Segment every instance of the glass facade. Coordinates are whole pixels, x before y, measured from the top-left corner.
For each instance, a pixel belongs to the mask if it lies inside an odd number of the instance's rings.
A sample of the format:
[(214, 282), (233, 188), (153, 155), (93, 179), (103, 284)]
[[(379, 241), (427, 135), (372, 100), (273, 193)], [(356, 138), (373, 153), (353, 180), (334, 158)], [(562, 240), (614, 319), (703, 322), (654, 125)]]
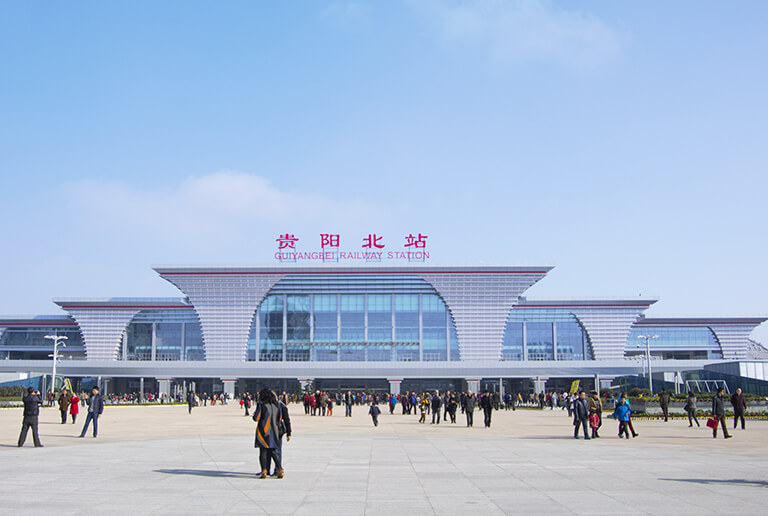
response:
[(587, 335), (574, 315), (566, 309), (558, 308), (514, 308), (511, 312), (506, 326), (502, 347), (502, 360), (511, 361), (588, 360), (592, 359)]
[(658, 335), (658, 338), (650, 340), (651, 355), (660, 356), (666, 359), (715, 359), (722, 358), (722, 351), (719, 342), (710, 328), (703, 326), (675, 327), (642, 325), (632, 327), (628, 337), (625, 350), (626, 355), (630, 356), (644, 354), (646, 350), (645, 340), (637, 337), (641, 335)]
[(58, 355), (61, 360), (80, 360), (85, 359), (85, 351), (81, 335), (78, 330), (65, 329), (50, 327), (20, 327), (7, 329), (0, 338), (0, 360), (50, 360), (53, 352), (53, 341), (44, 337), (48, 335), (67, 336), (66, 347), (58, 346)]
[(204, 361), (205, 357), (201, 327), (196, 314), (193, 310), (159, 310), (144, 310), (137, 314), (127, 326), (119, 354), (119, 359), (131, 361)]
[[(450, 351), (451, 360), (460, 360), (458, 342), (451, 318), (442, 299), (432, 291), (427, 293), (386, 293), (374, 288), (375, 293), (356, 293), (348, 292), (307, 294), (285, 293), (271, 293), (263, 301), (252, 322), (247, 349), (247, 360), (283, 361), (446, 361)], [(342, 291), (337, 282), (334, 286)]]

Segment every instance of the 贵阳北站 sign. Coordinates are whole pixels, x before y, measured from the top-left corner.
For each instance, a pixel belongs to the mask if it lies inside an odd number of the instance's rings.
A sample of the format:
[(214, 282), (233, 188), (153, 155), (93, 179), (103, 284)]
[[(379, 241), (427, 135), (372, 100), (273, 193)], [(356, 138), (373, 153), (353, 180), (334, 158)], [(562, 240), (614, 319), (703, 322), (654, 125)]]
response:
[(294, 234), (285, 233), (276, 238), (277, 247), (274, 257), (278, 261), (320, 261), (329, 262), (355, 260), (377, 261), (394, 260), (425, 261), (430, 258), (429, 253), (426, 249), (428, 236), (420, 233), (406, 235), (401, 242), (403, 247), (388, 242), (385, 237), (372, 232), (363, 238), (357, 250), (341, 250), (341, 234), (320, 234), (317, 242), (318, 246), (317, 250), (310, 251), (302, 250), (297, 246), (301, 239)]

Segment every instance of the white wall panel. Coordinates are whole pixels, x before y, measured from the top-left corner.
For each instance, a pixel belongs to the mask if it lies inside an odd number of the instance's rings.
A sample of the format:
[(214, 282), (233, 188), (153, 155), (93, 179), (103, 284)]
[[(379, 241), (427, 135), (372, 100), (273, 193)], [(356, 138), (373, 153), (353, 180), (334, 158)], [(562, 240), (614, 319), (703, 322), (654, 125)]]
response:
[(500, 271), (484, 273), (470, 272), (458, 274), (420, 274), (422, 278), (433, 286), (445, 302), (455, 324), (460, 350), (461, 360), (500, 360), (502, 343), (506, 322), (511, 309), (525, 291), (546, 275), (546, 271), (518, 272), (508, 272)]

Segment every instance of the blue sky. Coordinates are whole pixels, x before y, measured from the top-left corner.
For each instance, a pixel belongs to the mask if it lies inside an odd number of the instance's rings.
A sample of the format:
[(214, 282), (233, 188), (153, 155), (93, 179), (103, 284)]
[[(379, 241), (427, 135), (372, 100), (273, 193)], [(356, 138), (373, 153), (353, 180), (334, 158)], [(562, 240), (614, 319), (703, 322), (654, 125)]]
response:
[[(768, 315), (766, 256), (767, 81), (768, 5), (764, 2), (555, 2), (480, 0), (455, 1), (408, 0), (385, 2), (79, 2), (6, 2), (0, 5), (0, 219), (5, 239), (0, 260), (0, 314), (56, 313), (51, 297), (179, 295), (149, 268), (160, 263), (271, 263), (277, 235), (288, 231), (309, 241), (322, 232), (339, 233), (349, 244), (374, 231), (394, 240), (414, 231), (428, 234), (432, 263), (545, 263), (557, 266), (549, 277), (528, 292), (531, 297), (659, 296), (651, 315)], [(765, 324), (752, 335), (768, 343)]]

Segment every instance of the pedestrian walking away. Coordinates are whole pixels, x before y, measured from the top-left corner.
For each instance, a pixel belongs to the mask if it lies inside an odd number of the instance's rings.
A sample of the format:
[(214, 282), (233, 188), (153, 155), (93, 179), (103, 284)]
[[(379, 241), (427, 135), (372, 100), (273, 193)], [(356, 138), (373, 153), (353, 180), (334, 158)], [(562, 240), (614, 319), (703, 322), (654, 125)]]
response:
[(670, 394), (662, 387), (659, 397), (659, 402), (664, 418), (664, 422), (668, 422), (668, 413), (670, 398)]
[(81, 433), (79, 437), (84, 438), (90, 423), (93, 422), (93, 437), (96, 438), (98, 434), (98, 423), (100, 416), (103, 412), (104, 405), (104, 401), (97, 387), (93, 387), (91, 395), (88, 400), (88, 409), (86, 419)]
[[(287, 404), (287, 397), (283, 396), (284, 401), (279, 398), (277, 404), (280, 411), (280, 421), (278, 424), (278, 441), (277, 454), (280, 464), (284, 465), (284, 457), (282, 453), (282, 449), (283, 443), (282, 439), (284, 435), (287, 441), (291, 441), (292, 430), (290, 416)], [(279, 477), (280, 474), (276, 464), (274, 470), (271, 474), (271, 476)], [(272, 391), (273, 394), (277, 400), (276, 394)]]
[(255, 447), (259, 448), (259, 458), (261, 469), (260, 478), (266, 479), (270, 468), (270, 461), (274, 461), (278, 478), (283, 478), (284, 472), (278, 451), (279, 427), (282, 420), (281, 412), (276, 399), (271, 391), (264, 389), (259, 393), (258, 402), (252, 417), (256, 424)]
[(35, 447), (43, 447), (39, 438), (38, 427), (39, 407), (44, 403), (40, 393), (30, 386), (27, 390), (28, 394), (22, 398), (24, 408), (23, 413), (22, 426), (17, 445), (23, 447), (29, 430), (32, 430), (33, 441)]
[(376, 428), (378, 425), (378, 418), (381, 412), (380, 409), (375, 401), (371, 404), (369, 411), (369, 415), (371, 416), (373, 424)]

